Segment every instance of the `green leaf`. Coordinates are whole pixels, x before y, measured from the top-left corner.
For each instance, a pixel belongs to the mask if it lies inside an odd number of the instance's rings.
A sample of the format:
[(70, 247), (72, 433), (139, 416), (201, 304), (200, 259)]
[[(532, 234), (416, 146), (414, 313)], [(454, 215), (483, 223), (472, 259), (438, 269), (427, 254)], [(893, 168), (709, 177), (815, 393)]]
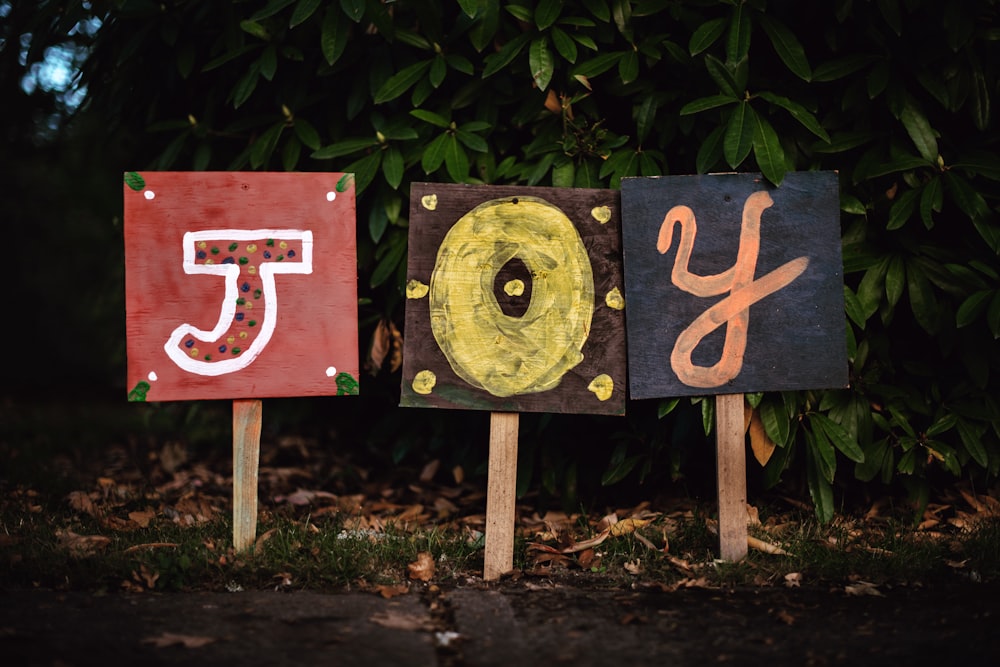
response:
[(625, 52), (619, 61), (618, 67), (619, 75), (623, 83), (627, 84), (637, 80), (639, 73), (639, 60), (637, 51), (633, 49)]
[(599, 55), (585, 61), (574, 67), (571, 73), (574, 76), (594, 77), (604, 72), (613, 67), (618, 63), (622, 56), (622, 52), (614, 52)]
[(480, 0), (457, 0), (461, 8), (468, 18), (475, 18), (478, 12), (480, 5)]
[(885, 289), (887, 300), (890, 306), (895, 307), (902, 295), (905, 285), (905, 263), (901, 255), (893, 255), (890, 260), (888, 266), (885, 279)]
[(840, 210), (843, 212), (854, 215), (867, 215), (867, 208), (857, 197), (842, 192), (840, 199)]
[(301, 154), (302, 145), (298, 138), (293, 135), (285, 143), (282, 152), (282, 164), (285, 171), (295, 171), (297, 167)]
[(631, 26), (631, 0), (612, 0), (611, 5), (612, 17), (617, 28), (620, 34), (630, 43), (634, 42)]
[(830, 142), (830, 137), (812, 113), (808, 111), (805, 107), (785, 97), (766, 92), (760, 92), (758, 96), (786, 110), (804, 127), (818, 137), (826, 142)]
[(293, 11), (288, 27), (293, 28), (309, 19), (313, 15), (320, 5), (323, 0), (300, 0)]
[(387, 281), (396, 271), (406, 255), (407, 246), (405, 234), (390, 234), (388, 250), (381, 258), (375, 268), (370, 279), (370, 287), (375, 288)]
[(553, 187), (572, 187), (575, 181), (575, 165), (571, 159), (566, 159), (563, 163), (553, 167), (552, 172), (552, 183)]
[(243, 75), (238, 81), (231, 94), (234, 108), (239, 108), (252, 94), (256, 87), (259, 76), (259, 68), (255, 62)]
[(606, 0), (583, 0), (583, 4), (593, 16), (603, 23), (609, 23), (611, 19), (611, 14)]
[(258, 61), (260, 74), (268, 81), (272, 81), (277, 68), (277, 51), (273, 45), (269, 45), (262, 53)]
[(554, 61), (551, 53), (548, 47), (548, 40), (543, 37), (533, 41), (529, 49), (529, 64), (531, 75), (536, 86), (541, 91), (546, 91), (554, 71)]
[(278, 13), (285, 8), (295, 2), (295, 0), (271, 0), (265, 7), (259, 10), (250, 17), (254, 21), (270, 17)]
[(207, 72), (215, 69), (250, 52), (261, 48), (260, 43), (251, 43), (226, 52), (220, 56), (208, 62), (200, 71)]
[(445, 146), (445, 165), (449, 175), (455, 183), (460, 183), (466, 182), (469, 176), (469, 172), (470, 166), (468, 157), (457, 138), (453, 135), (449, 136)]
[(956, 327), (961, 328), (965, 327), (973, 323), (979, 319), (985, 311), (987, 306), (995, 291), (990, 289), (984, 289), (973, 293), (966, 298), (959, 307), (956, 314)]
[(421, 161), (421, 166), (426, 174), (430, 174), (439, 169), (445, 158), (446, 148), (451, 137), (448, 133), (443, 133), (434, 139), (423, 151)]
[(766, 433), (777, 446), (782, 447), (786, 447), (790, 432), (790, 423), (787, 415), (782, 408), (774, 400), (763, 400), (760, 405), (759, 410), (759, 414)]
[(321, 145), (320, 137), (314, 126), (307, 120), (300, 118), (296, 118), (294, 122), (293, 129), (296, 135), (302, 144), (314, 151), (319, 149)]
[(937, 332), (940, 326), (938, 307), (930, 283), (923, 272), (914, 270), (908, 264), (907, 269), (907, 277), (908, 295), (913, 313), (917, 322), (924, 330), (933, 335)]
[(349, 26), (346, 21), (341, 20), (341, 15), (331, 6), (325, 13), (321, 29), (320, 48), (327, 63), (332, 66), (342, 55), (348, 43)]
[(377, 105), (397, 98), (408, 90), (421, 79), (430, 67), (432, 60), (426, 60), (408, 66), (393, 75), (379, 88), (374, 97), (373, 103)]
[(131, 171), (133, 172), (125, 172), (124, 177), (124, 183), (134, 191), (142, 191), (145, 187), (145, 179), (137, 172)]
[(843, 57), (820, 64), (814, 70), (811, 78), (811, 82), (829, 82), (841, 79), (849, 76), (878, 60), (877, 56), (857, 54)]
[(689, 53), (693, 56), (699, 54), (712, 46), (722, 35), (726, 31), (727, 21), (725, 18), (717, 18), (704, 23), (694, 30), (689, 41)]
[(398, 188), (402, 180), (404, 169), (404, 162), (400, 151), (394, 146), (389, 146), (384, 152), (382, 159), (382, 171), (388, 185), (395, 190)]
[(436, 113), (421, 109), (414, 109), (409, 112), (412, 116), (438, 127), (443, 128), (448, 128), (450, 124), (450, 121), (444, 117)]
[(793, 32), (782, 23), (767, 16), (762, 16), (762, 26), (779, 57), (785, 65), (793, 74), (806, 81), (810, 81), (812, 74), (803, 46)]
[(268, 162), (276, 147), (280, 136), (285, 126), (282, 121), (273, 125), (256, 139), (251, 147), (250, 158), (250, 164), (252, 168), (257, 169), (264, 165)]
[(936, 162), (938, 155), (938, 149), (936, 135), (925, 115), (916, 106), (915, 102), (908, 98), (904, 103), (900, 116), (900, 120), (920, 154), (926, 160), (932, 163)]
[(448, 68), (446, 58), (442, 55), (438, 55), (433, 58), (429, 74), (429, 79), (431, 84), (434, 88), (438, 88), (444, 80)]
[(251, 20), (244, 20), (239, 23), (241, 29), (252, 36), (264, 41), (268, 41), (271, 39), (271, 35), (267, 28), (257, 21)]
[(484, 61), (485, 65), (482, 77), (485, 79), (506, 67), (521, 51), (527, 44), (530, 39), (530, 34), (522, 34), (508, 42), (497, 52), (486, 57)]
[(821, 429), (837, 449), (849, 459), (857, 463), (864, 462), (864, 453), (858, 443), (849, 433), (845, 427), (820, 413), (815, 413), (809, 416), (812, 427)]
[[(492, 0), (480, 0), (477, 4), (476, 21), (469, 33), (471, 43), (477, 52), (482, 52), (492, 41), (497, 31), (499, 23), (500, 3)], [(523, 37), (528, 38), (526, 33)]]
[(719, 124), (700, 145), (696, 158), (696, 169), (698, 174), (704, 174), (711, 171), (714, 165), (718, 163), (722, 156), (722, 149), (726, 127)]
[(878, 310), (884, 292), (885, 276), (888, 270), (889, 258), (885, 257), (876, 264), (870, 267), (862, 278), (857, 291), (858, 298), (863, 310), (865, 322)]
[(656, 115), (658, 107), (658, 102), (656, 96), (652, 95), (646, 95), (635, 109), (634, 114), (637, 130), (637, 140), (641, 144), (645, 141), (654, 125)]
[(776, 132), (766, 119), (755, 112), (747, 105), (752, 127), (752, 143), (755, 158), (762, 173), (773, 185), (780, 185), (784, 177), (786, 170), (784, 152)]
[(640, 459), (637, 455), (629, 457), (625, 456), (627, 449), (625, 445), (619, 444), (612, 453), (608, 467), (602, 475), (601, 482), (602, 486), (607, 486), (620, 481), (626, 477), (634, 468)]
[(824, 524), (830, 522), (834, 515), (834, 505), (832, 483), (825, 478), (822, 464), (812, 448), (806, 448), (807, 460), (807, 482), (814, 507), (814, 512), (820, 522)]
[(664, 399), (659, 402), (657, 408), (657, 415), (658, 419), (661, 419), (672, 412), (676, 408), (680, 401), (680, 399), (675, 397), (675, 398)]
[(341, 141), (315, 151), (311, 155), (312, 158), (319, 159), (327, 159), (339, 157), (370, 148), (376, 146), (378, 142), (371, 138), (354, 138)]
[(737, 97), (726, 95), (714, 95), (707, 97), (699, 98), (684, 105), (678, 112), (681, 116), (693, 114), (731, 104), (741, 101)]
[(734, 3), (733, 13), (730, 18), (729, 31), (726, 48), (727, 60), (733, 62), (738, 61), (747, 56), (750, 45), (752, 27), (750, 18), (748, 5), (742, 2)]
[(551, 29), (550, 34), (553, 43), (558, 53), (569, 63), (575, 63), (578, 55), (578, 50), (574, 41), (565, 31), (556, 26)]
[(356, 23), (360, 22), (364, 14), (365, 6), (365, 0), (340, 0), (340, 4), (343, 11), (350, 19)]
[(891, 206), (886, 227), (887, 230), (893, 230), (901, 228), (912, 216), (916, 209), (917, 202), (920, 197), (920, 190), (907, 190), (903, 194), (898, 196), (896, 200)]
[[(978, 192), (961, 176), (950, 170), (944, 172), (945, 186), (952, 199), (967, 216), (975, 222), (987, 219), (990, 215), (990, 210), (983, 196)], [(999, 247), (986, 235), (982, 236), (990, 243), (990, 247), (996, 252)], [(983, 230), (979, 229), (981, 234)]]
[(455, 135), (463, 144), (471, 150), (481, 153), (485, 153), (489, 151), (489, 146), (484, 138), (460, 128), (456, 130)]
[(959, 419), (957, 423), (957, 428), (964, 447), (971, 457), (983, 468), (987, 468), (989, 463), (989, 456), (982, 442), (982, 437), (986, 428), (979, 427), (975, 427), (963, 419)]
[(370, 185), (378, 171), (381, 160), (381, 151), (375, 151), (347, 165), (343, 170), (346, 173), (354, 173), (355, 189), (356, 195), (359, 195)]
[(534, 15), (535, 24), (539, 30), (544, 30), (548, 28), (558, 19), (562, 9), (562, 0), (540, 0), (536, 7)]
[(836, 467), (836, 453), (834, 447), (823, 429), (817, 426), (814, 419), (815, 413), (809, 417), (812, 431), (805, 431), (805, 435), (808, 451), (813, 453), (818, 467), (818, 471), (827, 483), (832, 483), (835, 475)]
[(858, 327), (863, 329), (867, 318), (860, 300), (857, 296), (846, 284), (843, 289), (845, 302), (845, 311), (848, 316)]
[(977, 129), (982, 132), (986, 130), (989, 124), (991, 103), (989, 84), (983, 71), (978, 67), (971, 67), (971, 74), (973, 82), (972, 90), (971, 109), (974, 122)]
[(746, 159), (753, 145), (754, 132), (753, 113), (748, 102), (744, 101), (737, 104), (729, 118), (726, 128), (723, 149), (724, 156), (730, 167), (735, 169)]
[(940, 213), (943, 205), (943, 188), (941, 178), (936, 176), (929, 180), (923, 188), (920, 200), (920, 212), (925, 228), (929, 230), (933, 228), (934, 222), (932, 211)]
[(738, 84), (733, 74), (722, 61), (709, 54), (705, 56), (705, 65), (709, 74), (719, 87), (722, 94), (741, 99), (743, 98), (741, 88)]

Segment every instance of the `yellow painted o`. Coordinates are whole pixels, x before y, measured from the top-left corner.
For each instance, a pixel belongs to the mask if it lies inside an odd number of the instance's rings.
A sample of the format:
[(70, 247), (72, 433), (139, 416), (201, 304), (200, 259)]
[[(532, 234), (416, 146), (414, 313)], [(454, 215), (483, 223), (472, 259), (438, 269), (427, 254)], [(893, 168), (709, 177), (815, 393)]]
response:
[[(469, 384), (501, 397), (549, 390), (558, 385), (565, 373), (583, 361), (582, 348), (589, 334), (594, 306), (594, 282), (589, 256), (574, 225), (560, 209), (534, 196), (492, 200), (479, 205), (456, 222), (440, 245), (430, 283), (429, 307), (432, 333), (455, 373)], [(493, 291), (498, 272), (513, 258), (521, 259), (533, 278), (529, 306), (521, 317), (504, 315)]]

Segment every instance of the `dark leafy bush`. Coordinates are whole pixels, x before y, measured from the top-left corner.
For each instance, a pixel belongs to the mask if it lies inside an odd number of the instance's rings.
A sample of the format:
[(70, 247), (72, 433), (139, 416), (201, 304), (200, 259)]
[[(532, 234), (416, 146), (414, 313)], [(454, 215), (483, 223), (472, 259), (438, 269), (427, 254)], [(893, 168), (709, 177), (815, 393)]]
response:
[[(85, 72), (90, 94), (87, 113), (101, 115), (112, 128), (142, 137), (129, 169), (332, 170), (356, 173), (362, 337), (370, 336), (379, 321), (402, 322), (409, 183), (420, 180), (614, 188), (626, 176), (757, 170), (778, 185), (789, 170), (831, 169), (840, 172), (851, 388), (749, 396), (777, 449), (763, 471), (763, 484), (775, 485), (785, 476), (805, 477), (819, 517), (834, 514), (834, 477), (903, 485), (921, 499), (937, 475), (994, 478), (1000, 469), (998, 387), (1000, 316), (997, 125), (991, 105), (998, 93), (1000, 17), (995, 1), (847, 0), (819, 3), (754, 0), (550, 0), (497, 3), (487, 0), (284, 0), (233, 2), (123, 0), (91, 3), (103, 22)], [(631, 418), (602, 423), (609, 438), (576, 437), (531, 419), (523, 437), (523, 463), (552, 493), (571, 493), (587, 475), (591, 485), (678, 480), (689, 451), (707, 446), (713, 402), (688, 400), (630, 406)], [(391, 405), (398, 376), (383, 369), (361, 388)]]

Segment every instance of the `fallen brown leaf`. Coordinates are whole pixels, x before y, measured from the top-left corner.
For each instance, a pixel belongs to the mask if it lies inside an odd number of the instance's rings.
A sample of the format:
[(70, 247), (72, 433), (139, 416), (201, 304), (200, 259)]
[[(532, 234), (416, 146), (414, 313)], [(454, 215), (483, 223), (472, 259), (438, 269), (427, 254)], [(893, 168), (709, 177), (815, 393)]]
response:
[(376, 586), (376, 590), (383, 598), (388, 599), (401, 595), (409, 593), (409, 586), (404, 583), (394, 585), (380, 585)]
[(99, 551), (104, 550), (111, 542), (110, 538), (99, 535), (93, 535), (85, 536), (79, 535), (69, 530), (57, 530), (55, 534), (60, 544), (69, 551), (71, 556), (79, 558), (93, 556)]
[(144, 638), (141, 643), (148, 644), (152, 644), (158, 648), (162, 648), (176, 645), (180, 645), (186, 648), (199, 648), (208, 644), (215, 642), (217, 638), (202, 636), (194, 636), (165, 632), (158, 636)]
[(423, 631), (432, 629), (431, 619), (418, 616), (409, 615), (393, 610), (375, 614), (369, 618), (374, 623), (380, 626), (396, 630), (413, 631)]
[(435, 575), (435, 563), (432, 555), (427, 552), (419, 552), (416, 560), (408, 565), (408, 575), (410, 579), (428, 582)]

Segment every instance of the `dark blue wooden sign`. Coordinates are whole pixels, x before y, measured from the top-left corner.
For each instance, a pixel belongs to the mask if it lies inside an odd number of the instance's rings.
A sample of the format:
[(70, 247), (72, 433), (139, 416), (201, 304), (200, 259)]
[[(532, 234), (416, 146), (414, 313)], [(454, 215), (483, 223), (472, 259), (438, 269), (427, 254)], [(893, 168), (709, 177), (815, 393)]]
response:
[(799, 172), (787, 174), (780, 187), (774, 187), (757, 174), (733, 174), (622, 179), (621, 194), (627, 321), (628, 365), (630, 397), (637, 399), (661, 397), (844, 387), (848, 383), (837, 175), (833, 172)]

